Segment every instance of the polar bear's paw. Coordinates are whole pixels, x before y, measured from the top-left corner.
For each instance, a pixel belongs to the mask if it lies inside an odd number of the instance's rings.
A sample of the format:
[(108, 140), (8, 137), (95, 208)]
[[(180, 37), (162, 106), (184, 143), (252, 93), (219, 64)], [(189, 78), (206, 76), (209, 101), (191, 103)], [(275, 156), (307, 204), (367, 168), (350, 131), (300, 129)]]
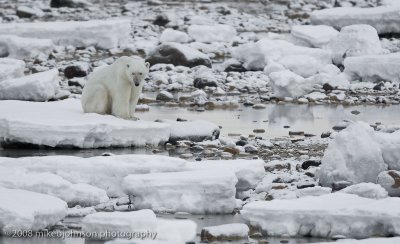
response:
[(133, 116), (129, 118), (129, 120), (136, 121), (141, 120), (138, 118)]

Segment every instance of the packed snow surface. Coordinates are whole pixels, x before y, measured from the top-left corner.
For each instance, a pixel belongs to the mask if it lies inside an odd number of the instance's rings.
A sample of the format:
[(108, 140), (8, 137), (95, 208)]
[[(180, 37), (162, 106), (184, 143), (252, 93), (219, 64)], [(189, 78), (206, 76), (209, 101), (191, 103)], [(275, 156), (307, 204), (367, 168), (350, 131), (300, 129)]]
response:
[(14, 231), (27, 230), (37, 231), (44, 228), (54, 225), (66, 216), (67, 212), (67, 203), (55, 197), (23, 190), (11, 189), (0, 187), (0, 195), (2, 196), (0, 199), (0, 235), (10, 235), (14, 234)]
[(21, 143), (54, 147), (66, 147), (89, 148), (126, 146), (143, 146), (147, 144), (158, 144), (169, 140), (170, 132), (169, 125), (161, 123), (142, 121), (133, 121), (120, 119), (110, 115), (88, 114), (84, 114), (82, 110), (80, 101), (77, 99), (67, 99), (62, 101), (42, 103), (36, 103), (20, 101), (0, 101), (0, 142), (5, 143)]
[(24, 75), (25, 63), (24, 61), (16, 59), (10, 58), (0, 58), (0, 83), (1, 85), (2, 81), (11, 79), (21, 77)]
[(267, 234), (271, 236), (280, 236), (284, 235), (295, 236), (331, 237), (337, 235), (342, 235), (351, 238), (365, 238), (374, 236), (378, 233), (383, 236), (400, 235), (400, 208), (398, 208), (400, 202), (400, 198), (386, 198), (378, 200), (360, 197), (355, 195), (340, 193), (335, 193), (314, 197), (305, 197), (297, 199), (264, 201), (258, 201), (250, 203), (244, 206), (241, 212), (242, 216), (250, 225), (259, 227)]
[(51, 22), (40, 22), (18, 23), (4, 23), (0, 24), (0, 34), (11, 34), (23, 37), (38, 38), (51, 39), (55, 44), (64, 46), (71, 45), (77, 47), (83, 47), (96, 46), (100, 48), (107, 49), (115, 48), (127, 44), (130, 38), (131, 28), (129, 19), (120, 18), (120, 19), (97, 20), (83, 21)]
[[(26, 76), (12, 79), (5, 80), (0, 82), (0, 100), (16, 100), (35, 101), (40, 102), (47, 101), (50, 99), (55, 98), (60, 89), (59, 84), (59, 73), (57, 69), (52, 69), (52, 70), (41, 72)], [(13, 110), (13, 107), (9, 108)]]
[(333, 8), (329, 9), (317, 10), (311, 13), (311, 23), (315, 25), (328, 25), (334, 27), (339, 30), (343, 27), (350, 25), (357, 24), (365, 24), (373, 26), (379, 34), (392, 33), (400, 33), (400, 5), (394, 5), (392, 6), (385, 6), (368, 8), (348, 7), (343, 7)]
[(180, 172), (160, 173), (149, 174), (131, 175), (124, 178), (123, 185), (125, 193), (134, 196), (134, 206), (140, 209), (145, 209), (149, 208), (157, 211), (180, 212), (188, 212), (194, 214), (232, 213), (235, 207), (235, 199), (237, 178), (231, 171), (220, 172), (212, 170)]

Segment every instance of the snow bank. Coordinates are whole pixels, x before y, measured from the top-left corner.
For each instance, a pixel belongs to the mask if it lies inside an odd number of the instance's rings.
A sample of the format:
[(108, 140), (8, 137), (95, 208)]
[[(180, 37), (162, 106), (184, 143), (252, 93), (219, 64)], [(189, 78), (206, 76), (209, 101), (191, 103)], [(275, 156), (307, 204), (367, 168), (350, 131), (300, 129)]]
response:
[(388, 170), (390, 171), (384, 171), (379, 174), (377, 178), (377, 184), (381, 185), (384, 189), (386, 189), (389, 195), (393, 197), (400, 197), (400, 171), (392, 170)]
[(381, 186), (377, 184), (371, 183), (360, 183), (358, 184), (352, 185), (340, 190), (340, 192), (350, 194), (354, 194), (365, 198), (380, 199), (388, 197), (388, 192)]
[(259, 201), (250, 203), (244, 206), (241, 212), (242, 216), (250, 225), (259, 227), (267, 234), (271, 236), (280, 236), (284, 235), (295, 236), (302, 236), (331, 237), (338, 235), (342, 235), (351, 238), (363, 238), (374, 236), (378, 233), (383, 236), (400, 235), (400, 208), (398, 208), (400, 202), (400, 198), (386, 198), (378, 200), (361, 197), (354, 195), (339, 193), (335, 193), (314, 197), (305, 197), (297, 199), (286, 200)]
[(249, 229), (249, 227), (245, 224), (239, 223), (235, 223), (233, 224), (227, 224), (218, 226), (214, 226), (204, 227), (201, 232), (201, 238), (203, 241), (205, 240), (209, 241), (222, 240), (245, 239), (248, 239)]
[(269, 75), (270, 79), (270, 85), (273, 89), (276, 96), (281, 97), (298, 97), (303, 95), (311, 91), (313, 87), (313, 83), (308, 81), (301, 76), (294, 73), (289, 70), (282, 70), (284, 71), (273, 72)]
[(382, 150), (384, 162), (388, 165), (388, 169), (395, 170), (400, 170), (400, 131), (396, 131), (391, 133), (386, 133), (376, 132), (376, 139), (377, 141), (380, 145)]
[(3, 80), (6, 80), (20, 77), (24, 75), (25, 63), (24, 61), (10, 58), (0, 58), (0, 85)]
[(0, 56), (6, 56), (19, 59), (27, 59), (34, 58), (40, 55), (45, 55), (47, 58), (52, 51), (54, 47), (54, 45), (51, 39), (46, 39), (28, 38), (20, 37), (12, 35), (0, 35)]
[(0, 142), (4, 144), (20, 143), (53, 147), (68, 147), (87, 148), (133, 146), (143, 146), (147, 144), (157, 144), (168, 141), (170, 133), (169, 127), (167, 124), (144, 121), (132, 121), (120, 119), (110, 115), (88, 114), (84, 114), (81, 107), (80, 101), (76, 99), (67, 99), (62, 101), (42, 103), (35, 103), (19, 101), (0, 101)]
[(238, 47), (233, 50), (233, 57), (240, 61), (244, 62), (244, 67), (249, 70), (263, 70), (266, 65), (273, 61), (280, 63), (280, 59), (287, 56), (292, 55), (305, 55), (314, 57), (321, 64), (328, 64), (332, 63), (331, 56), (329, 52), (321, 49), (298, 46), (284, 40), (274, 40), (266, 38), (258, 41), (259, 42), (245, 44)]
[[(340, 240), (339, 244), (378, 244), (376, 243), (383, 244), (396, 244), (400, 242), (400, 237), (393, 237), (391, 238), (374, 238), (359, 240)], [(332, 244), (332, 242), (320, 242), (318, 243), (313, 243), (316, 244)]]
[(3, 235), (12, 235), (14, 231), (27, 230), (37, 231), (44, 228), (54, 225), (66, 216), (67, 212), (67, 204), (63, 201), (55, 197), (23, 190), (8, 189), (0, 187), (0, 195), (2, 196), (0, 199), (0, 233)]
[(220, 132), (219, 127), (213, 123), (206, 121), (201, 120), (193, 121), (181, 121), (165, 120), (161, 120), (162, 123), (167, 123), (170, 127), (170, 135), (169, 142), (174, 143), (178, 141), (184, 140), (188, 140), (196, 142), (207, 140), (214, 140), (218, 139)]
[(162, 33), (160, 37), (160, 41), (161, 43), (168, 42), (185, 43), (189, 42), (190, 38), (185, 32), (179, 31), (173, 29), (167, 28)]
[(132, 175), (125, 177), (122, 184), (126, 194), (135, 196), (134, 201), (135, 207), (139, 209), (149, 208), (158, 211), (183, 212), (188, 212), (194, 214), (202, 214), (231, 213), (235, 207), (235, 198), (237, 178), (232, 172), (219, 172), (212, 170), (206, 171), (198, 171), (178, 172)]
[(70, 45), (78, 47), (84, 47), (95, 46), (106, 49), (117, 48), (118, 46), (125, 45), (130, 39), (131, 27), (129, 19), (109, 19), (107, 20), (75, 21), (59, 22), (41, 22), (19, 23), (6, 23), (0, 24), (0, 34), (8, 34), (13, 33), (13, 35), (24, 37), (38, 38), (51, 39), (56, 44), (65, 46)]
[(122, 190), (121, 182), (124, 177), (130, 174), (145, 174), (159, 172), (163, 172), (180, 171), (185, 170), (187, 162), (182, 159), (164, 156), (146, 155), (118, 155), (116, 156), (103, 156), (88, 158), (84, 158), (69, 156), (54, 156), (36, 157), (12, 158), (0, 157), (0, 167), (9, 168), (14, 171), (23, 170), (34, 173), (42, 173), (46, 172), (55, 174), (74, 184), (87, 184), (98, 187), (105, 190), (110, 197), (117, 197), (125, 195)]
[(230, 171), (234, 172), (238, 180), (236, 187), (236, 191), (245, 191), (256, 187), (257, 185), (263, 178), (265, 173), (264, 164), (264, 160), (250, 160), (239, 159), (235, 160), (209, 160), (198, 162), (188, 162), (189, 169), (194, 170), (212, 170), (221, 172), (225, 172)]
[(374, 28), (368, 25), (350, 25), (342, 28), (339, 34), (331, 40), (326, 48), (332, 52), (333, 62), (336, 64), (342, 64), (344, 59), (347, 57), (360, 56), (379, 54), (383, 52), (377, 32)]
[(373, 26), (377, 30), (379, 34), (390, 33), (400, 33), (400, 5), (398, 6), (386, 6), (370, 8), (345, 7), (317, 10), (311, 13), (310, 19), (312, 24), (319, 25), (327, 25), (335, 27), (336, 29), (340, 29), (346, 26), (356, 24), (367, 24)]
[(383, 80), (391, 81), (395, 82), (400, 83), (400, 53), (390, 53), (392, 54), (380, 55), (373, 55), (357, 57), (351, 57), (344, 60), (345, 71), (343, 71), (353, 77), (353, 79), (360, 79), (364, 81), (371, 81), (371, 82)]
[(321, 48), (327, 45), (331, 39), (335, 37), (339, 32), (332, 27), (331, 26), (321, 25), (295, 25), (297, 26), (292, 26), (291, 32), (291, 36), (297, 41), (299, 41), (308, 45), (311, 47), (314, 47)]
[(227, 25), (220, 24), (216, 25), (192, 25), (188, 27), (188, 32), (189, 36), (193, 38), (195, 41), (200, 42), (206, 43), (219, 42), (231, 42), (233, 39), (237, 34), (236, 30), (234, 27)]
[(337, 134), (333, 140), (329, 143), (328, 147), (323, 156), (321, 167), (317, 172), (317, 176), (320, 180), (321, 185), (330, 187), (335, 181), (347, 181), (352, 183), (371, 182), (375, 182), (379, 173), (387, 169), (387, 166), (383, 160), (381, 147), (376, 141), (374, 131), (369, 125), (363, 122), (357, 122), (352, 124)]
[[(129, 236), (123, 236), (121, 235), (128, 234), (154, 232), (157, 227), (157, 223), (156, 216), (153, 211), (149, 210), (138, 210), (140, 211), (126, 212), (100, 212), (88, 215), (82, 219), (82, 231), (88, 233), (93, 234), (90, 239), (112, 239), (117, 237), (122, 238), (129, 238)], [(119, 233), (121, 236), (117, 236), (105, 235), (108, 234)], [(134, 237), (131, 239), (135, 239), (138, 237)]]
[[(0, 100), (17, 100), (36, 101), (40, 102), (55, 98), (60, 89), (59, 84), (59, 73), (57, 69), (53, 69), (48, 71), (37, 73), (23, 77), (6, 80), (0, 82)], [(11, 108), (15, 113), (15, 111), (11, 106), (10, 110)]]
[(105, 190), (85, 184), (73, 184), (59, 176), (51, 173), (47, 173), (27, 172), (26, 169), (20, 169), (0, 167), (0, 186), (11, 189), (22, 189), (54, 196), (66, 201), (70, 207), (76, 205), (85, 206), (93, 206), (108, 201), (108, 198)]

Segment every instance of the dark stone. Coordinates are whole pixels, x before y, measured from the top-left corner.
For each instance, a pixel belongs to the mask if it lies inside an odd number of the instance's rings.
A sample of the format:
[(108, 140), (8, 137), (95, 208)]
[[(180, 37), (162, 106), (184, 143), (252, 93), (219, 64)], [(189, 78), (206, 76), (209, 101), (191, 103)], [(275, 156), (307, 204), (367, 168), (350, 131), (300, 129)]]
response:
[(89, 4), (83, 1), (67, 0), (51, 0), (50, 3), (50, 7), (55, 8), (65, 7), (74, 8), (82, 8), (88, 6)]
[(179, 118), (178, 117), (176, 121), (180, 122), (184, 122), (188, 120), (187, 119)]
[(231, 14), (231, 11), (230, 10), (225, 8), (226, 7), (220, 6), (216, 8), (216, 11), (221, 14), (223, 15), (227, 15)]
[(301, 184), (297, 185), (297, 189), (301, 189), (315, 187), (315, 184), (313, 183), (309, 183), (305, 184)]
[(325, 83), (322, 88), (326, 91), (331, 91), (335, 89), (335, 88), (328, 83)]
[[(208, 57), (206, 58), (198, 56), (191, 59), (188, 59), (185, 55), (179, 48), (181, 46), (187, 49), (192, 49), (192, 48), (185, 46), (181, 44), (171, 44), (165, 43), (157, 47), (150, 56), (145, 60), (152, 65), (154, 65), (159, 63), (170, 64), (177, 66), (182, 65), (180, 66), (193, 67), (203, 65), (211, 68), (211, 61)], [(194, 49), (193, 49), (194, 52), (200, 52)]]
[(326, 138), (330, 137), (331, 133), (332, 132), (324, 132), (321, 134), (321, 138)]
[(303, 136), (304, 135), (304, 131), (289, 131), (289, 135), (292, 136)]
[(312, 160), (308, 160), (304, 162), (303, 162), (301, 167), (302, 167), (303, 170), (305, 170), (309, 168), (311, 166), (318, 167), (321, 163), (321, 161)]
[(217, 83), (214, 81), (209, 81), (205, 79), (201, 78), (195, 78), (193, 84), (195, 88), (202, 89), (206, 87), (217, 87)]
[(64, 70), (64, 74), (66, 78), (71, 79), (75, 77), (84, 77), (88, 75), (88, 70), (83, 69), (82, 66), (78, 65), (70, 65), (72, 66), (67, 66)]
[(246, 101), (242, 104), (245, 106), (253, 106), (254, 104), (254, 103), (250, 101)]
[(245, 72), (248, 70), (241, 64), (233, 64), (229, 65), (228, 67), (226, 67), (224, 71), (227, 72)]
[(244, 146), (248, 143), (244, 140), (240, 140), (236, 142), (236, 145), (239, 146)]
[(379, 91), (383, 90), (384, 84), (385, 83), (381, 82), (379, 83), (373, 87), (373, 90)]
[(352, 182), (343, 181), (340, 181), (332, 183), (332, 190), (333, 192), (341, 190), (353, 184), (350, 183)]
[(351, 114), (357, 115), (361, 113), (360, 112), (356, 110), (353, 110), (352, 112), (351, 110)]
[(164, 26), (170, 22), (170, 21), (166, 15), (158, 15), (154, 21), (153, 22), (154, 25), (163, 26)]

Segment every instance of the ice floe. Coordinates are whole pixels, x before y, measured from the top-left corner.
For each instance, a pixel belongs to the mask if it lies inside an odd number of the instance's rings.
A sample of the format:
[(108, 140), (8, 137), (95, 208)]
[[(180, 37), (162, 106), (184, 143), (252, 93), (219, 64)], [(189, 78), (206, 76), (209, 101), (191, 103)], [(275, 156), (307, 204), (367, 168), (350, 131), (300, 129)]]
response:
[(24, 61), (16, 59), (10, 58), (0, 58), (0, 85), (3, 80), (6, 80), (21, 77), (24, 75), (25, 63)]

